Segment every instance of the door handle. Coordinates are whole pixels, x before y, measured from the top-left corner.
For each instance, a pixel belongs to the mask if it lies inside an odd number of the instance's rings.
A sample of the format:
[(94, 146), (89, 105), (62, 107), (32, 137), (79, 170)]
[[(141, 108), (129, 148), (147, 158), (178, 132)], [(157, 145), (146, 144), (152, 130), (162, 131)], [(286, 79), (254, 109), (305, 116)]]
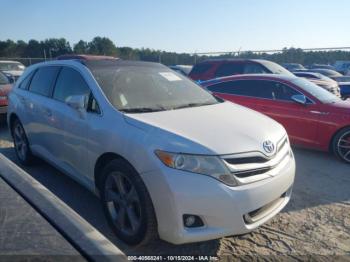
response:
[(50, 117), (52, 116), (52, 111), (49, 109), (45, 109), (44, 111), (47, 116)]
[(328, 112), (314, 111), (313, 111), (311, 111), (309, 112), (313, 114), (326, 115), (330, 113)]

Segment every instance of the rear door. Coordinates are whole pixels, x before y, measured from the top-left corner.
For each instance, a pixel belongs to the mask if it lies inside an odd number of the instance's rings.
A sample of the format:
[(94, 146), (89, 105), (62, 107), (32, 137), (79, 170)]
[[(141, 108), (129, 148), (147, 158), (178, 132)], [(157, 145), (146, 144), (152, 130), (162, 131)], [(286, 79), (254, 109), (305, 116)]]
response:
[[(88, 144), (90, 128), (93, 124), (93, 120), (89, 115), (95, 113), (90, 108), (89, 104), (94, 105), (94, 111), (99, 111), (98, 106), (92, 95), (90, 88), (78, 70), (71, 67), (62, 67), (53, 92), (53, 100), (55, 105), (52, 113), (55, 119), (54, 128), (55, 126), (57, 137), (57, 143), (54, 153), (60, 165), (68, 173), (76, 177), (85, 184), (89, 183), (87, 175), (87, 166), (89, 148)], [(67, 99), (72, 96), (77, 96), (77, 95), (86, 97), (85, 109), (81, 111), (73, 108), (67, 104)]]
[(52, 117), (52, 102), (51, 95), (53, 86), (60, 68), (59, 66), (45, 66), (37, 69), (32, 78), (29, 87), (29, 93), (21, 98), (26, 110), (26, 124), (25, 128), (31, 145), (31, 149), (48, 159), (52, 159), (52, 153), (54, 144), (52, 142), (54, 138), (54, 131), (52, 127), (53, 118)]

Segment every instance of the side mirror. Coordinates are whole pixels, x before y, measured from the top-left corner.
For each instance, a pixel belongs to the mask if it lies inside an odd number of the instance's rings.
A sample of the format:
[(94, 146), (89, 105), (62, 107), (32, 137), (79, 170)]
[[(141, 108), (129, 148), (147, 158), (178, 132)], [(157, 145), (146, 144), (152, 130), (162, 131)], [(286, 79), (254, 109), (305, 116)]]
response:
[(306, 105), (307, 101), (306, 97), (303, 95), (293, 95), (291, 98), (292, 100), (299, 104)]
[(69, 96), (66, 100), (66, 104), (74, 109), (78, 111), (83, 111), (85, 109), (86, 101), (86, 96), (82, 95), (72, 95), (74, 96)]

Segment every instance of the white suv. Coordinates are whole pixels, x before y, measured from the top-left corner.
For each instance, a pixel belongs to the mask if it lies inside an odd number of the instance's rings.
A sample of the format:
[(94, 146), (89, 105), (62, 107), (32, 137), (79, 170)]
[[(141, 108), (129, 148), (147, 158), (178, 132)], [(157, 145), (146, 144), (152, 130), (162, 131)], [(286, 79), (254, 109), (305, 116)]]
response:
[(19, 160), (24, 164), (29, 164), (35, 156), (43, 158), (88, 188), (99, 193), (108, 221), (118, 237), (127, 243), (133, 245), (143, 243), (158, 236), (162, 239), (175, 244), (200, 241), (249, 232), (276, 215), (290, 199), (295, 172), (295, 162), (285, 129), (278, 123), (259, 113), (232, 103), (219, 100), (187, 78), (160, 64), (109, 59), (97, 59), (63, 60), (37, 64), (28, 68), (16, 84), (9, 97), (8, 120)]

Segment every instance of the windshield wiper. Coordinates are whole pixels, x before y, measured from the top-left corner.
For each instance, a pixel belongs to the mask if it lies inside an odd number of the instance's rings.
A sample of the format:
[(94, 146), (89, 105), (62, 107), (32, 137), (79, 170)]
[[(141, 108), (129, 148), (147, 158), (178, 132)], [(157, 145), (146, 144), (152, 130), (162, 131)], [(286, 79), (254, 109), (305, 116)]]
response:
[(212, 102), (201, 102), (199, 103), (190, 103), (182, 105), (177, 106), (172, 108), (173, 109), (178, 109), (192, 107), (197, 107), (202, 106), (216, 104)]
[(141, 107), (139, 108), (128, 108), (120, 109), (119, 111), (127, 113), (137, 113), (154, 112), (162, 111), (166, 110), (165, 108), (161, 107), (152, 108), (146, 107)]

